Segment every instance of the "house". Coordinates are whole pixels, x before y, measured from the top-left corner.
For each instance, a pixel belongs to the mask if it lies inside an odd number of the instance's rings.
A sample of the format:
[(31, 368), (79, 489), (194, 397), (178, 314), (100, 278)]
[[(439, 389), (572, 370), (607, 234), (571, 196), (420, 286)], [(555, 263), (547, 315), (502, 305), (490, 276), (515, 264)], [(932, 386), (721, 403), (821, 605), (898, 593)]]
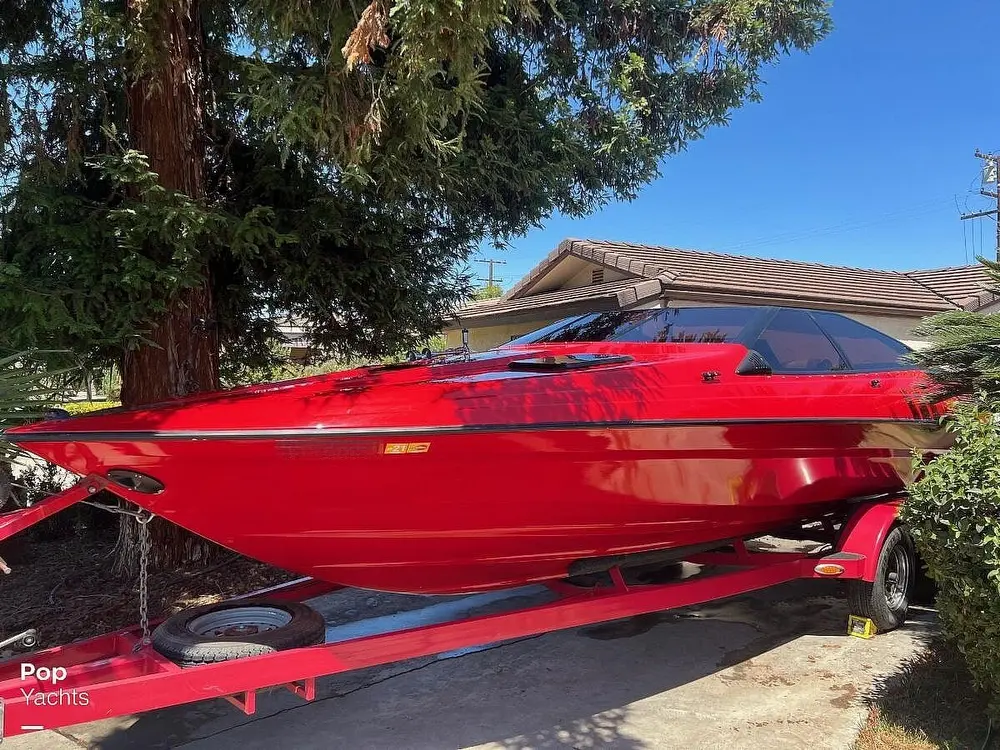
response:
[(912, 330), (926, 316), (952, 309), (991, 312), (1000, 306), (1000, 296), (987, 289), (988, 277), (980, 265), (909, 271), (865, 269), (788, 260), (759, 258), (617, 242), (567, 239), (500, 298), (472, 303), (456, 311), (445, 331), (448, 347), (461, 346), (463, 328), (468, 330), (470, 347), (477, 351), (488, 349), (562, 318), (593, 311), (641, 309), (703, 305), (776, 305), (817, 308), (841, 312), (918, 348), (922, 343)]
[(308, 358), (311, 348), (311, 342), (309, 334), (309, 327), (305, 321), (291, 318), (276, 319), (278, 338), (277, 343), (288, 358), (294, 361), (302, 361)]

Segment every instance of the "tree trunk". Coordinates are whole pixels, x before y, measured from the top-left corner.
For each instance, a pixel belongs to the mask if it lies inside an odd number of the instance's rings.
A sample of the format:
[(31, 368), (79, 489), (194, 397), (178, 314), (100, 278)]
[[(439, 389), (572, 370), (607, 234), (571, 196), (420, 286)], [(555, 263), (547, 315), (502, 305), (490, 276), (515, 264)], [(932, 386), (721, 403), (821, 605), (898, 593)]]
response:
[[(177, 0), (162, 3), (158, 15), (143, 21), (151, 42), (159, 48), (146, 54), (156, 55), (154, 70), (129, 82), (127, 91), (129, 136), (134, 146), (148, 156), (151, 169), (158, 174), (160, 185), (200, 200), (205, 197), (203, 118), (202, 34), (199, 21), (199, 0)], [(218, 343), (214, 321), (214, 307), (206, 266), (203, 284), (178, 294), (147, 336), (154, 345), (143, 344), (124, 353), (121, 367), (123, 404), (130, 406), (152, 403), (218, 387)], [(214, 546), (159, 518), (149, 526), (157, 561), (164, 565), (209, 558)], [(136, 528), (132, 519), (126, 518), (121, 526), (118, 569), (132, 567), (137, 555)], [(146, 0), (124, 0), (130, 21), (135, 24)], [(152, 254), (162, 251), (158, 248), (148, 248)]]

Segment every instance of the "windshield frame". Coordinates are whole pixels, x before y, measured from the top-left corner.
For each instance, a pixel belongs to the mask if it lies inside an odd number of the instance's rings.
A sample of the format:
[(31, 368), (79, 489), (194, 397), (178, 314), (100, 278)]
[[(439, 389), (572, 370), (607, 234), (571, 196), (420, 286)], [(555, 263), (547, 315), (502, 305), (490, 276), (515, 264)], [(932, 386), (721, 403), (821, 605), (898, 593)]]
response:
[(868, 372), (899, 371), (918, 369), (915, 364), (905, 361), (905, 354), (891, 367), (876, 368), (855, 364), (839, 344), (816, 313), (840, 315), (858, 325), (873, 331), (877, 336), (887, 338), (897, 343), (909, 353), (913, 350), (906, 343), (878, 329), (836, 311), (782, 306), (705, 305), (700, 306), (669, 308), (653, 308), (633, 311), (648, 313), (617, 332), (615, 337), (623, 337), (646, 323), (655, 315), (671, 309), (738, 309), (742, 311), (752, 311), (747, 322), (737, 336), (725, 342), (650, 342), (623, 341), (619, 338), (589, 342), (583, 341), (552, 342), (538, 341), (516, 342), (521, 339), (544, 332), (548, 335), (555, 334), (574, 324), (589, 322), (610, 311), (590, 312), (564, 318), (539, 329), (525, 334), (496, 348), (500, 349), (539, 346), (561, 346), (585, 343), (604, 344), (658, 345), (683, 345), (704, 346), (716, 343), (741, 345), (752, 351), (763, 333), (779, 313), (788, 310), (809, 318), (838, 353), (846, 367), (832, 370), (792, 370), (778, 367), (772, 370), (774, 374), (812, 375), (817, 374), (856, 374)]
[[(621, 312), (647, 313), (626, 324), (616, 333), (616, 337), (594, 341), (555, 341), (521, 340), (531, 337), (555, 335), (573, 325), (578, 325), (591, 322), (600, 316), (612, 311), (589, 312), (563, 318), (541, 328), (523, 334), (497, 347), (497, 349), (537, 346), (587, 343), (602, 344), (673, 345), (685, 344), (702, 345), (716, 343), (748, 345), (748, 342), (755, 340), (766, 323), (778, 308), (766, 306), (714, 305), (705, 306), (653, 308)], [(627, 335), (646, 323), (653, 317), (672, 310), (721, 310), (736, 310), (747, 313), (747, 320), (738, 334), (725, 342), (656, 342), (652, 341), (636, 342), (623, 341), (619, 338)]]

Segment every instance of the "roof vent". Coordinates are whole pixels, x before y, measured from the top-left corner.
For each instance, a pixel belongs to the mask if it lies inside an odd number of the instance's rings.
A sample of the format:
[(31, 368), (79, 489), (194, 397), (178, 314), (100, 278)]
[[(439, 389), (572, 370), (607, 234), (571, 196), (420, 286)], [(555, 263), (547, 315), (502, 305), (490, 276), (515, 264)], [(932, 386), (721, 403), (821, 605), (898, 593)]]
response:
[(740, 375), (769, 375), (773, 373), (771, 365), (767, 362), (763, 356), (754, 350), (750, 350), (736, 369), (736, 373)]
[(592, 271), (591, 284), (600, 284), (604, 282), (604, 268), (594, 268)]

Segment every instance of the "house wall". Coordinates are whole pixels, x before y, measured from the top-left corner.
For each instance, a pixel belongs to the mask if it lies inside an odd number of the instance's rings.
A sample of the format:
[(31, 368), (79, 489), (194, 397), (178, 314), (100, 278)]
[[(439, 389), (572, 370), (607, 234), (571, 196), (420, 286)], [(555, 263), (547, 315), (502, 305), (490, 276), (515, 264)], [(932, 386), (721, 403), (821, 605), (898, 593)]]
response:
[[(921, 322), (922, 318), (915, 316), (897, 316), (843, 313), (849, 317), (897, 339), (915, 349), (919, 349), (927, 346), (927, 342), (915, 335), (912, 330)], [(678, 299), (672, 299), (667, 302), (666, 307), (683, 307), (714, 306), (720, 303)]]
[(538, 294), (551, 291), (569, 289), (592, 285), (592, 273), (594, 269), (604, 268), (603, 282), (610, 282), (626, 278), (627, 274), (619, 270), (601, 266), (575, 256), (568, 256), (547, 272), (543, 278), (537, 280), (530, 290), (530, 294)]
[(913, 333), (913, 329), (921, 322), (922, 318), (916, 317), (886, 316), (854, 314), (847, 314), (853, 319), (870, 326), (899, 340), (914, 349), (920, 349), (926, 347), (929, 343)]
[[(484, 351), (508, 342), (513, 338), (539, 329), (566, 317), (567, 313), (556, 310), (544, 316), (524, 322), (512, 324), (477, 326), (469, 325), (469, 346), (472, 351)], [(444, 332), (448, 349), (462, 346), (461, 329), (449, 329)], [(644, 301), (627, 309), (657, 309), (663, 306), (665, 301), (661, 298)]]
[[(513, 338), (543, 327), (565, 316), (555, 312), (550, 315), (526, 322), (489, 326), (469, 326), (470, 348), (474, 351), (483, 351), (508, 342)], [(851, 318), (904, 342), (912, 348), (919, 349), (927, 346), (927, 342), (922, 340), (913, 333), (913, 329), (921, 322), (921, 318), (914, 316), (896, 316), (861, 314), (846, 314)], [(633, 309), (655, 309), (662, 306), (677, 307), (712, 306), (719, 303), (679, 299), (662, 300), (662, 299), (646, 301)], [(450, 329), (445, 332), (448, 347), (459, 347), (462, 343), (460, 329)], [(1000, 310), (1000, 303), (996, 303), (994, 311)]]
[[(521, 322), (514, 324), (476, 327), (469, 325), (469, 346), (472, 351), (484, 351), (508, 342), (513, 338), (541, 328), (565, 316), (556, 315), (548, 318), (541, 318), (535, 321)], [(445, 332), (447, 348), (461, 347), (462, 343), (462, 336), (461, 329), (450, 329)]]

